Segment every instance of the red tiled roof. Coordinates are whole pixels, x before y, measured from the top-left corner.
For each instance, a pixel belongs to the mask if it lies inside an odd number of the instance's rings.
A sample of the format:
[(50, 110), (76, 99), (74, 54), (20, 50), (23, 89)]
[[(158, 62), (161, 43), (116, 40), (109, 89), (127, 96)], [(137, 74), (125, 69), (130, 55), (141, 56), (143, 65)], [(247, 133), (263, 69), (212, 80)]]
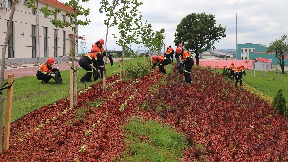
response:
[(41, 2), (51, 6), (60, 8), (60, 9), (68, 12), (72, 12), (70, 13), (74, 12), (72, 7), (68, 6), (67, 6), (63, 3), (60, 2), (56, 0), (40, 0)]
[(267, 63), (272, 62), (271, 60), (264, 58), (256, 58), (257, 61), (263, 62)]

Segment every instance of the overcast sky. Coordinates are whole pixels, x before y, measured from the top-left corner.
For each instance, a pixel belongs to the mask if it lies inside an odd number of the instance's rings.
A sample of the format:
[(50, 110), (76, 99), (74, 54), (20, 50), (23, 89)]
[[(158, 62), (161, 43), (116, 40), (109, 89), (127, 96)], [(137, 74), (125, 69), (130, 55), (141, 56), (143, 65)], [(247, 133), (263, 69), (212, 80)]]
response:
[[(143, 19), (152, 24), (153, 30), (165, 29), (166, 38), (164, 41), (165, 44), (174, 46), (174, 36), (177, 26), (184, 17), (192, 13), (203, 13), (215, 15), (216, 24), (220, 24), (224, 27), (226, 27), (226, 37), (221, 39), (215, 45), (216, 49), (236, 49), (236, 12), (237, 14), (237, 24), (238, 29), (237, 40), (238, 44), (247, 43), (252, 43), (263, 44), (268, 46), (270, 42), (281, 37), (284, 34), (288, 34), (288, 0), (206, 0), (179, 0), (175, 1), (169, 0), (142, 0), (143, 4), (139, 9), (142, 13)], [(102, 38), (105, 40), (106, 28), (103, 22), (105, 18), (104, 14), (99, 13), (100, 0), (91, 0), (87, 3), (82, 3), (83, 8), (90, 8), (91, 12), (88, 17), (91, 21), (90, 26), (79, 26), (79, 35), (85, 35), (87, 44), (87, 50), (90, 50), (91, 44)], [(114, 49), (118, 50), (122, 49), (115, 43), (117, 39), (113, 38), (112, 33), (117, 33), (116, 27), (114, 27), (109, 34), (107, 43), (108, 49)], [(143, 50), (144, 48), (135, 45), (134, 50), (138, 48)]]

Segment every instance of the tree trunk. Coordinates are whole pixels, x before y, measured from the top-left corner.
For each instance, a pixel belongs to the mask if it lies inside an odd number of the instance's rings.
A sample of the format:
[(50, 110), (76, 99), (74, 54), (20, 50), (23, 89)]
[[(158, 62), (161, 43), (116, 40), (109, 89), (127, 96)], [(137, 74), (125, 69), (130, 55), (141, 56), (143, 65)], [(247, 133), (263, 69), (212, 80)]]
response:
[(281, 63), (280, 64), (282, 72), (282, 74), (286, 73), (284, 71), (284, 54), (282, 54), (281, 59)]
[[(2, 50), (2, 59), (1, 70), (0, 87), (3, 88), (4, 77), (5, 63), (6, 50), (8, 45), (9, 38), (12, 30), (12, 23), (15, 11), (16, 10), (15, 6), (17, 2), (14, 0), (13, 2), (12, 0), (12, 4), (11, 11), (9, 17), (7, 29), (5, 41)], [(1, 93), (0, 95), (0, 129), (2, 132), (3, 126), (2, 122), (3, 120), (3, 97)], [(2, 154), (2, 139), (2, 134), (1, 132), (0, 139), (0, 154)]]
[(106, 33), (105, 38), (106, 42), (105, 43), (105, 47), (106, 55), (104, 60), (104, 64), (103, 79), (103, 90), (106, 90), (106, 77), (107, 73), (106, 70), (107, 56), (108, 55), (107, 50), (107, 42), (109, 31), (109, 27), (107, 23), (106, 28)]
[(196, 60), (196, 65), (199, 65), (199, 53), (197, 51), (195, 56)]

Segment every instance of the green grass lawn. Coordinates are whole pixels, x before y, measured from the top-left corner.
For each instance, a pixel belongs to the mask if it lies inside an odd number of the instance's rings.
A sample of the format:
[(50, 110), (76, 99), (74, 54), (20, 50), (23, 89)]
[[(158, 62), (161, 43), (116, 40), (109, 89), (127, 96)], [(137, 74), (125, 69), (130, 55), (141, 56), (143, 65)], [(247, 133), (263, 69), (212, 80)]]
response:
[(288, 75), (287, 73), (285, 74), (276, 73), (275, 71), (267, 71), (269, 72), (261, 71), (256, 71), (254, 77), (254, 71), (250, 70), (247, 70), (246, 73), (247, 75), (243, 77), (243, 83), (245, 83), (251, 86), (264, 93), (264, 94), (273, 98), (275, 97), (279, 89), (282, 89), (283, 95), (287, 102), (288, 99)]
[[(37, 80), (35, 76), (28, 76), (20, 78), (16, 78), (14, 81), (13, 86), (12, 118), (12, 122), (20, 118), (26, 114), (44, 106), (52, 103), (56, 101), (69, 96), (70, 88), (70, 70), (60, 72), (63, 80), (63, 84), (56, 84), (52, 78), (49, 84), (41, 84), (41, 81)], [(108, 62), (107, 67), (107, 77), (117, 74), (119, 71), (119, 64), (117, 61), (112, 67)], [(82, 76), (87, 72), (81, 68), (80, 68), (78, 72), (78, 81), (77, 85), (79, 90), (84, 89), (85, 85), (79, 81)], [(128, 60), (124, 61), (124, 67), (123, 65), (124, 71), (128, 64), (135, 64), (140, 61), (144, 62), (144, 58), (135, 58), (137, 59)], [(97, 82), (92, 82), (86, 83), (86, 86), (89, 86), (96, 83)], [(6, 92), (5, 90), (2, 97), (6, 98)], [(4, 112), (5, 110), (5, 106), (6, 102), (4, 102)]]

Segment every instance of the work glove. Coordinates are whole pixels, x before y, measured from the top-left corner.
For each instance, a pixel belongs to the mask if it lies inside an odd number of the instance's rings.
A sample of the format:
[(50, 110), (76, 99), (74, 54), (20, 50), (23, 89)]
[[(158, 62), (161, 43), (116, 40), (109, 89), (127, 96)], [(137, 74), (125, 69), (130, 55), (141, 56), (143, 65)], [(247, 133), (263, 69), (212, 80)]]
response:
[(51, 77), (52, 75), (53, 79), (56, 75), (57, 74), (51, 73), (50, 74)]

